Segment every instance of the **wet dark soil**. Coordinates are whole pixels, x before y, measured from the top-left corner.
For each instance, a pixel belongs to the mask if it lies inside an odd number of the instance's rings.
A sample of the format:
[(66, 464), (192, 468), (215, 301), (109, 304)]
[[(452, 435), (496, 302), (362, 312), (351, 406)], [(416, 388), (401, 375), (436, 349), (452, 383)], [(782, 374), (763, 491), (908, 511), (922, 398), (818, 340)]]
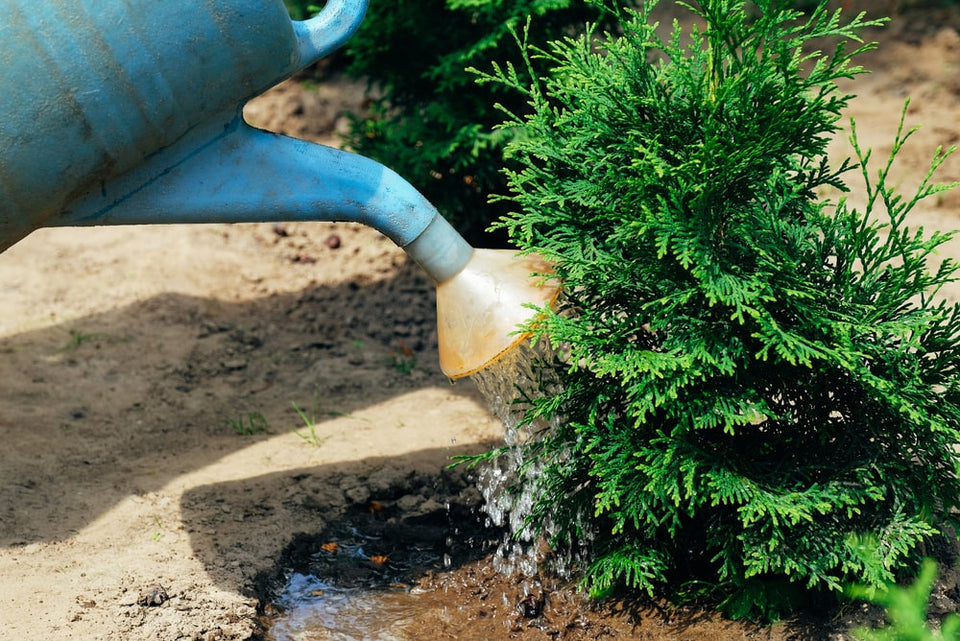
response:
[(461, 566), (484, 557), (504, 532), (485, 527), (485, 517), (477, 508), (478, 497), (469, 477), (450, 471), (445, 471), (436, 477), (418, 478), (421, 486), (407, 493), (403, 485), (344, 508), (342, 517), (318, 533), (297, 535), (284, 550), (276, 567), (258, 574), (253, 581), (253, 587), (266, 615), (277, 610), (272, 604), (278, 597), (291, 573), (313, 575), (340, 588), (380, 589), (390, 587), (411, 588), (427, 574)]
[[(643, 596), (626, 599), (591, 600), (569, 580), (543, 572), (534, 576), (498, 573), (490, 559), (506, 532), (490, 526), (477, 501), (473, 475), (445, 469), (436, 476), (411, 478), (391, 489), (344, 509), (340, 517), (319, 533), (298, 535), (285, 549), (276, 567), (255, 576), (251, 590), (257, 599), (263, 640), (293, 639), (285, 620), (316, 608), (325, 609), (322, 623), (304, 623), (303, 638), (398, 639), (453, 639), (475, 641), (497, 639), (552, 640), (647, 639), (651, 640), (756, 639), (806, 641), (842, 638), (839, 624), (828, 619), (796, 621), (765, 627), (725, 620), (701, 604), (680, 607)], [(323, 602), (342, 598), (343, 593), (364, 594), (363, 606), (353, 601), (339, 607)], [(331, 630), (331, 608), (344, 607), (342, 631)], [(273, 634), (278, 622), (285, 623), (283, 633)]]

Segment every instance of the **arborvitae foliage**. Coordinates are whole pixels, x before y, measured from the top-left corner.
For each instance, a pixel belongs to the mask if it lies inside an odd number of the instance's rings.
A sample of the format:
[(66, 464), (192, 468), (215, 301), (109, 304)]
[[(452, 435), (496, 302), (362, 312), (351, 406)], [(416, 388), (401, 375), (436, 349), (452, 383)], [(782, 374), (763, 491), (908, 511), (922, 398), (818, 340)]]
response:
[[(838, 591), (847, 581), (879, 586), (915, 568), (926, 541), (955, 516), (959, 493), (957, 444), (960, 440), (960, 307), (937, 298), (939, 287), (955, 279), (957, 265), (935, 254), (951, 235), (908, 229), (908, 215), (919, 200), (940, 191), (930, 176), (949, 154), (938, 151), (921, 186), (910, 196), (897, 194), (890, 176), (892, 159), (911, 134), (900, 125), (890, 159), (877, 170), (859, 144), (854, 161), (832, 168), (825, 154), (849, 99), (834, 83), (862, 72), (850, 64), (865, 22), (862, 15), (848, 22), (821, 5), (803, 16), (777, 0), (705, 0), (691, 9), (705, 26), (659, 39), (645, 10), (620, 12), (621, 30), (615, 35), (592, 33), (522, 50), (551, 70), (530, 84), (508, 64), (482, 77), (522, 93), (530, 107), (504, 124), (523, 131), (508, 147), (516, 168), (507, 173), (515, 212), (502, 221), (516, 245), (552, 259), (565, 290), (560, 302), (532, 329), (566, 354), (554, 367), (562, 385), (531, 399), (526, 422), (549, 417), (557, 424), (526, 445), (540, 491), (530, 519), (560, 543), (586, 542), (585, 586), (598, 595), (618, 586), (647, 590), (666, 586), (724, 597), (724, 608), (733, 616), (776, 616), (793, 599)], [(842, 196), (847, 175), (865, 180), (866, 205), (861, 212)], [(864, 536), (876, 541), (872, 556), (856, 551)], [(813, 49), (824, 41), (840, 42), (826, 54)]]
[(489, 66), (489, 60), (520, 59), (510, 31), (531, 16), (536, 17), (529, 38), (540, 43), (569, 34), (588, 20), (596, 20), (601, 13), (578, 0), (378, 0), (369, 4), (367, 17), (345, 48), (349, 73), (368, 79), (383, 90), (383, 99), (373, 100), (370, 116), (355, 120), (347, 142), (352, 149), (386, 164), (409, 180), (469, 239), (480, 246), (497, 243), (485, 229), (507, 210), (489, 202), (490, 195), (505, 191), (505, 180), (501, 174), (503, 145), (512, 132), (493, 129), (503, 116), (494, 106), (497, 101), (522, 107), (519, 97), (492, 85), (479, 87), (467, 66)]

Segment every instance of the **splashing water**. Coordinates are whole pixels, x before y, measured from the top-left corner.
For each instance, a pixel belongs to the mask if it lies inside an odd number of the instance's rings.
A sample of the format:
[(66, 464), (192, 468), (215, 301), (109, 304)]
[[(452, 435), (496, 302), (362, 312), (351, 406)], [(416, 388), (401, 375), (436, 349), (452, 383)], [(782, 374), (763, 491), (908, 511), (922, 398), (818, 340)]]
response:
[[(489, 404), (491, 412), (505, 425), (505, 446), (500, 456), (485, 463), (478, 475), (477, 487), (485, 499), (483, 509), (488, 515), (489, 524), (508, 529), (492, 561), (496, 570), (505, 574), (519, 573), (529, 577), (536, 575), (544, 555), (543, 541), (551, 538), (558, 531), (553, 522), (546, 518), (538, 535), (529, 522), (536, 500), (542, 490), (537, 481), (541, 477), (546, 463), (528, 456), (524, 446), (535, 439), (543, 439), (557, 429), (559, 418), (525, 420), (525, 414), (530, 407), (528, 399), (553, 393), (558, 383), (543, 377), (547, 370), (539, 365), (557, 360), (559, 354), (543, 340), (534, 344), (523, 343), (471, 377)], [(564, 551), (553, 550), (550, 569), (560, 576), (566, 576), (571, 563), (580, 559), (572, 548)]]

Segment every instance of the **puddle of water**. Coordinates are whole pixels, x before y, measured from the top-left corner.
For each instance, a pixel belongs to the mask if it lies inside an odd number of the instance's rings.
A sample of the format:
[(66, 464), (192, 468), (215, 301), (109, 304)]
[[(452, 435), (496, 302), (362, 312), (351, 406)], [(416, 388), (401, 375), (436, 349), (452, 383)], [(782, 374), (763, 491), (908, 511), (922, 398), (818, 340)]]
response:
[[(484, 581), (482, 571), (472, 575), (438, 575), (427, 581), (427, 587), (374, 589), (366, 588), (339, 588), (315, 576), (296, 573), (290, 577), (284, 596), (274, 603), (287, 609), (286, 613), (275, 620), (266, 639), (272, 641), (417, 641), (440, 638), (462, 641), (488, 641), (492, 639), (511, 638), (528, 626), (543, 630), (546, 621), (538, 618), (543, 612), (542, 590), (539, 581), (519, 581), (498, 575), (500, 580)], [(535, 638), (550, 638), (538, 634)]]
[(418, 611), (418, 599), (409, 590), (401, 588), (374, 590), (363, 588), (339, 588), (314, 576), (294, 573), (290, 578), (281, 598), (275, 603), (286, 612), (273, 622), (268, 638), (272, 641), (354, 641), (359, 640), (382, 641), (403, 641), (407, 638), (399, 634), (398, 630), (415, 618)]
[[(481, 559), (495, 542), (490, 538), (496, 535), (483, 528), (482, 521), (474, 509), (452, 502), (436, 512), (414, 515), (392, 512), (392, 506), (375, 513), (360, 509), (350, 511), (339, 521), (317, 535), (294, 543), (298, 552), (282, 576), (264, 579), (277, 588), (269, 600), (271, 612), (264, 621), (267, 641), (350, 640), (394, 641), (423, 639), (415, 622), (460, 601), (454, 593), (447, 594), (446, 588), (420, 588), (419, 581), (427, 576), (446, 575), (447, 570)], [(460, 486), (449, 486), (440, 491), (452, 498), (458, 495)]]

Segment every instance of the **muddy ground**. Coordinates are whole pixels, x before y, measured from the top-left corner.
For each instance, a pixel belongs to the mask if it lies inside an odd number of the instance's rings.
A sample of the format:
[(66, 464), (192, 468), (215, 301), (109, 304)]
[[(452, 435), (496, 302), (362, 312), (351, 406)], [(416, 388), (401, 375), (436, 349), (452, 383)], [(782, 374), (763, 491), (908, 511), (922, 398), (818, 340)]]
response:
[[(345, 514), (390, 521), (440, 518), (451, 502), (466, 520), (478, 500), (468, 473), (443, 471), (451, 455), (482, 450), (502, 438), (502, 431), (469, 381), (451, 384), (437, 367), (432, 286), (392, 243), (368, 228), (330, 222), (40, 230), (0, 256), (0, 516), (0, 638), (26, 640), (252, 639), (263, 632), (264, 595), (280, 561), (293, 563), (297, 547), (313, 551)], [(407, 577), (436, 603), (405, 631), (409, 638), (465, 638), (464, 622), (477, 638), (792, 639), (843, 638), (844, 619), (828, 621), (829, 631), (790, 622), (762, 630), (730, 623), (704, 612), (622, 603), (594, 613), (565, 584), (545, 582), (545, 624), (532, 626), (517, 607), (525, 596), (520, 582), (494, 574), (484, 555), (466, 551), (451, 562), (451, 572)], [(900, 13), (889, 29), (872, 34), (882, 46), (859, 61), (875, 73), (844, 86), (859, 96), (851, 106), (864, 143), (882, 157), (889, 149), (904, 99), (911, 97), (908, 125), (922, 125), (893, 171), (907, 188), (924, 172), (935, 148), (960, 141), (960, 16), (956, 10), (929, 9)], [(286, 83), (248, 106), (248, 120), (260, 126), (335, 146), (347, 111), (363, 108), (363, 87), (333, 76), (318, 84)], [(929, 228), (955, 229), (960, 218), (960, 191), (926, 203), (913, 220)], [(939, 175), (943, 181), (960, 179), (960, 159), (952, 158)], [(495, 608), (484, 603), (489, 594), (508, 595)], [(960, 239), (947, 252), (960, 258)], [(434, 526), (451, 527), (448, 515)], [(947, 598), (940, 612), (956, 606)], [(848, 153), (840, 140), (834, 152)]]

